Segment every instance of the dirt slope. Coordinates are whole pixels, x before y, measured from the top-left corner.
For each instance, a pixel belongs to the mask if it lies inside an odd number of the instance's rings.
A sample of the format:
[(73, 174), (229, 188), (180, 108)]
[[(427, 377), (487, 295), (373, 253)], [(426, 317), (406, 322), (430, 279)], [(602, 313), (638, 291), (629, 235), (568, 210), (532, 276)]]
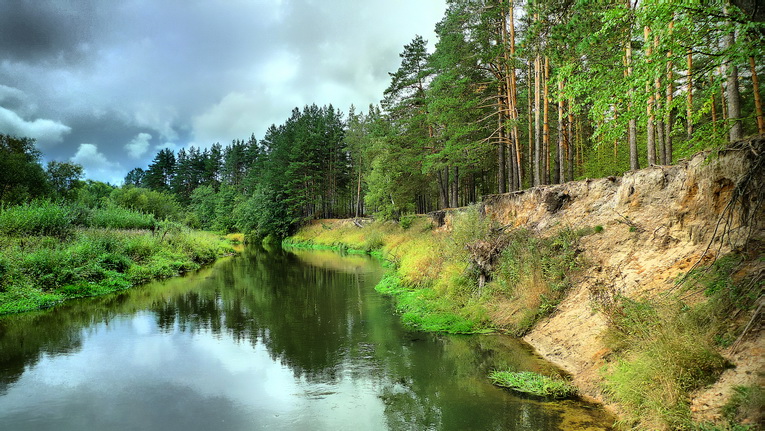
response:
[[(582, 242), (582, 255), (589, 264), (589, 273), (581, 275), (571, 293), (554, 314), (537, 325), (525, 338), (540, 353), (572, 374), (575, 382), (587, 396), (602, 401), (599, 371), (608, 352), (602, 340), (608, 322), (595, 305), (619, 295), (634, 298), (653, 297), (673, 290), (675, 278), (698, 264), (707, 265), (716, 257), (743, 245), (746, 238), (750, 238), (749, 247), (765, 243), (765, 213), (752, 193), (734, 200), (738, 205), (729, 205), (733, 197), (737, 197), (737, 185), (747, 179), (755, 182), (754, 191), (765, 186), (765, 169), (752, 169), (756, 163), (762, 163), (765, 137), (760, 136), (711, 158), (708, 153), (699, 154), (674, 166), (655, 166), (627, 173), (623, 176), (538, 187), (521, 192), (489, 196), (483, 201), (486, 214), (504, 225), (534, 229), (544, 236), (564, 227), (580, 228), (602, 226), (602, 233), (585, 237)], [(762, 373), (765, 368), (765, 349), (762, 326), (759, 322), (749, 331), (746, 339), (724, 353), (737, 367), (726, 372), (715, 386), (697, 394), (692, 405), (700, 418), (713, 418), (735, 384), (763, 384)]]

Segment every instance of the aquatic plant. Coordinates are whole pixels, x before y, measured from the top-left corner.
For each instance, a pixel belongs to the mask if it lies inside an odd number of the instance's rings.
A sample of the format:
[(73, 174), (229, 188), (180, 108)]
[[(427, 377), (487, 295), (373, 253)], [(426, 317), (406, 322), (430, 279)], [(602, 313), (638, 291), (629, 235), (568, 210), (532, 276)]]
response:
[(562, 399), (574, 396), (577, 392), (576, 387), (566, 381), (559, 378), (552, 378), (537, 373), (526, 371), (521, 372), (501, 371), (493, 371), (488, 375), (494, 385), (510, 389), (514, 391), (535, 396), (556, 399)]

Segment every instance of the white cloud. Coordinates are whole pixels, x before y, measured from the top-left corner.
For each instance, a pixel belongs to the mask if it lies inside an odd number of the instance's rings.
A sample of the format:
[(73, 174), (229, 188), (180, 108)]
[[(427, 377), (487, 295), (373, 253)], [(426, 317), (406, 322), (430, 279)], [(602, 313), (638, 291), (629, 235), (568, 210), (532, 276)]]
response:
[(130, 143), (126, 144), (124, 147), (130, 157), (134, 159), (138, 159), (142, 156), (148, 151), (150, 144), (150, 140), (152, 139), (152, 135), (147, 133), (139, 133), (136, 137), (132, 139)]
[(114, 184), (120, 183), (123, 179), (120, 174), (123, 170), (122, 166), (116, 162), (110, 162), (103, 153), (101, 153), (96, 145), (87, 143), (79, 144), (77, 152), (70, 160), (75, 163), (82, 165), (85, 171), (85, 177), (91, 179), (108, 182)]
[(268, 125), (283, 121), (286, 111), (297, 105), (290, 105), (296, 100), (285, 98), (279, 99), (280, 109), (275, 109), (272, 100), (263, 95), (248, 94), (237, 92), (233, 92), (226, 95), (221, 101), (193, 119), (193, 137), (196, 145), (205, 146), (217, 142), (227, 144), (234, 139), (245, 139), (254, 133), (258, 136), (264, 132)]
[(59, 122), (47, 119), (36, 119), (32, 121), (23, 120), (17, 113), (0, 106), (0, 132), (21, 137), (27, 137), (36, 139), (39, 146), (44, 147), (55, 145), (63, 140), (64, 135), (70, 132), (71, 128)]

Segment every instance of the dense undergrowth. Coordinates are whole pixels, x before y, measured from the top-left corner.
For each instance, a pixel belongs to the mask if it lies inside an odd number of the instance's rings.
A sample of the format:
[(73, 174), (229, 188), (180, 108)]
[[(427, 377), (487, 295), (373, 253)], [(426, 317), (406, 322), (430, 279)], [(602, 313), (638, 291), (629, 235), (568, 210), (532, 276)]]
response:
[(154, 279), (170, 277), (195, 269), (232, 250), (226, 241), (211, 233), (192, 231), (174, 222), (156, 220), (153, 216), (119, 207), (91, 208), (80, 205), (41, 201), (0, 209), (0, 314), (19, 312), (49, 307), (66, 299), (104, 294), (125, 288)]
[[(476, 206), (453, 215), (449, 229), (434, 229), (428, 217), (410, 217), (397, 222), (377, 222), (361, 227), (349, 221), (330, 223), (317, 222), (304, 227), (283, 243), (288, 246), (319, 247), (378, 253), (394, 267), (375, 288), (382, 293), (394, 296), (403, 321), (410, 326), (422, 330), (455, 333), (479, 333), (499, 330), (517, 335), (527, 332), (536, 320), (552, 312), (563, 297), (569, 285), (569, 274), (579, 266), (576, 242), (579, 237), (590, 232), (575, 232), (564, 228), (551, 238), (542, 238), (526, 230), (507, 232), (481, 216)], [(520, 303), (517, 312), (497, 318), (496, 303)]]

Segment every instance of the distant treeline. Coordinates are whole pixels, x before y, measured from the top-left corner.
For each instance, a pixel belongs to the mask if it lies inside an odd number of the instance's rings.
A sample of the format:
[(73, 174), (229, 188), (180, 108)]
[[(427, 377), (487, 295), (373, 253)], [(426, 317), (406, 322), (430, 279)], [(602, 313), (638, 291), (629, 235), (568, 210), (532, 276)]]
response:
[[(272, 125), (261, 139), (234, 140), (228, 147), (215, 142), (208, 148), (161, 149), (146, 169), (134, 168), (125, 179), (125, 187), (135, 187), (134, 196), (153, 191), (178, 203), (177, 219), (191, 226), (224, 231), (237, 230), (282, 238), (307, 219), (372, 215), (383, 220), (478, 202), (481, 196), (581, 178), (614, 175), (649, 165), (667, 164), (698, 150), (719, 147), (750, 134), (765, 132), (758, 80), (765, 55), (765, 24), (750, 12), (726, 1), (644, 0), (568, 1), (448, 0), (444, 18), (437, 25), (435, 51), (429, 54), (427, 42), (418, 36), (403, 48), (401, 66), (393, 73), (380, 105), (371, 105), (365, 114), (351, 107), (347, 115), (331, 106), (295, 108), (283, 125)], [(82, 175), (74, 164), (53, 162), (47, 169), (39, 167), (19, 175), (9, 175), (0, 190), (2, 201), (19, 201), (24, 196), (71, 195)], [(12, 152), (23, 159), (39, 157), (27, 139), (20, 140), (27, 150)]]

